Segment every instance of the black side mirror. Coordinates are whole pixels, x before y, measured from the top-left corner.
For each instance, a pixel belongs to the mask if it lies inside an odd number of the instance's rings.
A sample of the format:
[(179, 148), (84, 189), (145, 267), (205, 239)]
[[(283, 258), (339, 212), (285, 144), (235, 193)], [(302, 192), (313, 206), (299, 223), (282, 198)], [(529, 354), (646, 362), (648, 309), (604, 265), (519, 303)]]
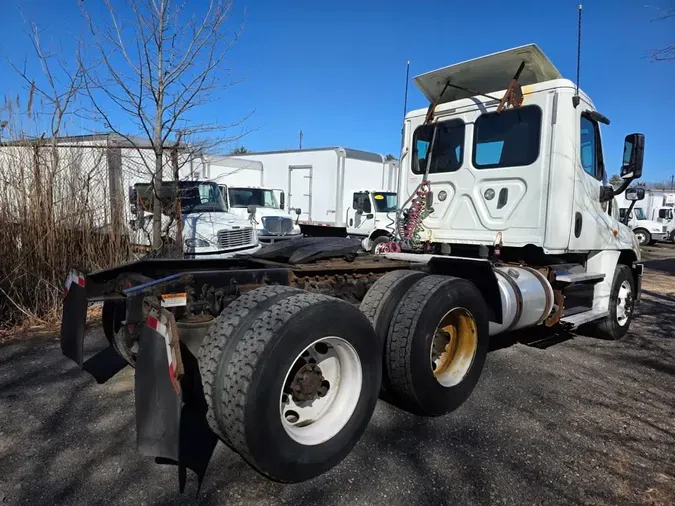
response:
[(644, 153), (644, 135), (639, 133), (633, 133), (635, 134), (630, 134), (625, 137), (623, 156), (623, 160), (620, 174), (622, 179), (637, 179), (641, 177), (642, 173)]
[(628, 188), (625, 192), (625, 196), (626, 200), (631, 201), (639, 201), (645, 199), (645, 189), (641, 187), (637, 187), (633, 188)]
[(295, 211), (296, 215), (298, 216), (302, 213), (301, 208), (296, 208)]
[(282, 192), (280, 194), (280, 209), (283, 210), (284, 210), (285, 206), (285, 194), (286, 193)]
[(248, 205), (247, 208), (248, 213), (251, 215), (255, 215), (256, 213), (256, 206), (252, 205)]
[(370, 213), (366, 215), (366, 219), (372, 219), (374, 218), (374, 214)]

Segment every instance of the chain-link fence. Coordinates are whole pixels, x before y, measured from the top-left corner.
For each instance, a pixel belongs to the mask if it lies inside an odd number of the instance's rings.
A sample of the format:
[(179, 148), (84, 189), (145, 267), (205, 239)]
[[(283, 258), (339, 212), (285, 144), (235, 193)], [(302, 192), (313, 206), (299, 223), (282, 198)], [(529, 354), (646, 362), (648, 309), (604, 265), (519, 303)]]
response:
[[(58, 318), (63, 283), (69, 268), (76, 266), (86, 272), (113, 266), (129, 260), (134, 254), (130, 243), (129, 228), (133, 218), (130, 214), (129, 190), (135, 183), (152, 181), (155, 164), (155, 154), (146, 141), (127, 139), (110, 134), (50, 139), (29, 139), (0, 143), (0, 328), (28, 320), (44, 321)], [(169, 152), (162, 172), (165, 179), (172, 179), (178, 170)]]

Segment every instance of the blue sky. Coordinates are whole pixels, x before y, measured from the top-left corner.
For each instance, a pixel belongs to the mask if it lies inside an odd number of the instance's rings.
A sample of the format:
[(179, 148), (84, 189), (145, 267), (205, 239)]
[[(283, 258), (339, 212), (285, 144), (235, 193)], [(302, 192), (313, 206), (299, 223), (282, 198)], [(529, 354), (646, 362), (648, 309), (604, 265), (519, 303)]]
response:
[[(252, 131), (240, 142), (252, 151), (297, 148), (299, 129), (304, 130), (303, 147), (337, 145), (399, 155), (406, 59), (411, 61), (411, 76), (481, 55), (532, 42), (537, 43), (566, 77), (574, 79), (576, 64), (576, 40), (577, 2), (568, 0), (507, 2), (486, 0), (479, 3), (421, 0), (415, 3), (397, 0), (323, 2), (296, 0), (235, 0), (232, 28), (246, 19), (242, 38), (230, 55), (229, 64), (237, 76), (246, 80), (225, 91), (217, 104), (200, 112), (201, 117), (231, 123), (256, 110), (245, 126)], [(584, 3), (584, 18), (581, 86), (613, 124), (603, 128), (604, 148), (609, 174), (618, 172), (624, 135), (638, 131), (647, 135), (644, 180), (665, 180), (675, 173), (675, 62), (653, 63), (646, 58), (650, 50), (662, 47), (675, 40), (675, 21), (651, 22), (672, 0), (590, 0)], [(0, 94), (12, 97), (19, 92), (25, 96), (22, 83), (8, 66), (6, 58), (26, 64), (29, 72), (39, 75), (21, 13), (44, 29), (43, 43), (67, 56), (74, 48), (73, 38), (85, 32), (76, 0), (4, 0), (0, 29)], [(427, 103), (411, 82), (408, 109), (426, 107)], [(84, 0), (89, 9), (97, 9), (98, 0)], [(204, 1), (190, 0), (190, 6)], [(125, 118), (118, 117), (123, 128)]]

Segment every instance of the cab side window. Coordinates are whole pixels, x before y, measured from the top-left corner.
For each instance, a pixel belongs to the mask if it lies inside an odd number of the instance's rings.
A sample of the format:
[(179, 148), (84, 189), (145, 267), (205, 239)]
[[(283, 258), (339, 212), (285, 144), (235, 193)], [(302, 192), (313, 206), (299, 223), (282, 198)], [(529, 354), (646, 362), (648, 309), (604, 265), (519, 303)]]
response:
[(582, 114), (580, 129), (580, 156), (582, 166), (585, 172), (599, 181), (603, 180), (604, 165), (602, 157), (602, 151), (598, 124), (586, 116)]
[(370, 199), (368, 194), (364, 192), (353, 193), (353, 203), (352, 207), (356, 210), (360, 210), (366, 213), (371, 213), (372, 209)]

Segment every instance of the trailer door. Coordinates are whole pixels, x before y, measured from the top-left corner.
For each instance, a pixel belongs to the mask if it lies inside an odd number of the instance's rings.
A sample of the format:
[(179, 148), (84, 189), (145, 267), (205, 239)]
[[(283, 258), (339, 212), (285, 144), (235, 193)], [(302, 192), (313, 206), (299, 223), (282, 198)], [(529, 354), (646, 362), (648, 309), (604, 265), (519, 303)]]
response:
[(299, 222), (311, 224), (311, 195), (312, 173), (312, 166), (295, 166), (291, 165), (289, 168), (289, 184), (288, 207), (289, 211), (300, 208), (301, 212), (299, 216)]

